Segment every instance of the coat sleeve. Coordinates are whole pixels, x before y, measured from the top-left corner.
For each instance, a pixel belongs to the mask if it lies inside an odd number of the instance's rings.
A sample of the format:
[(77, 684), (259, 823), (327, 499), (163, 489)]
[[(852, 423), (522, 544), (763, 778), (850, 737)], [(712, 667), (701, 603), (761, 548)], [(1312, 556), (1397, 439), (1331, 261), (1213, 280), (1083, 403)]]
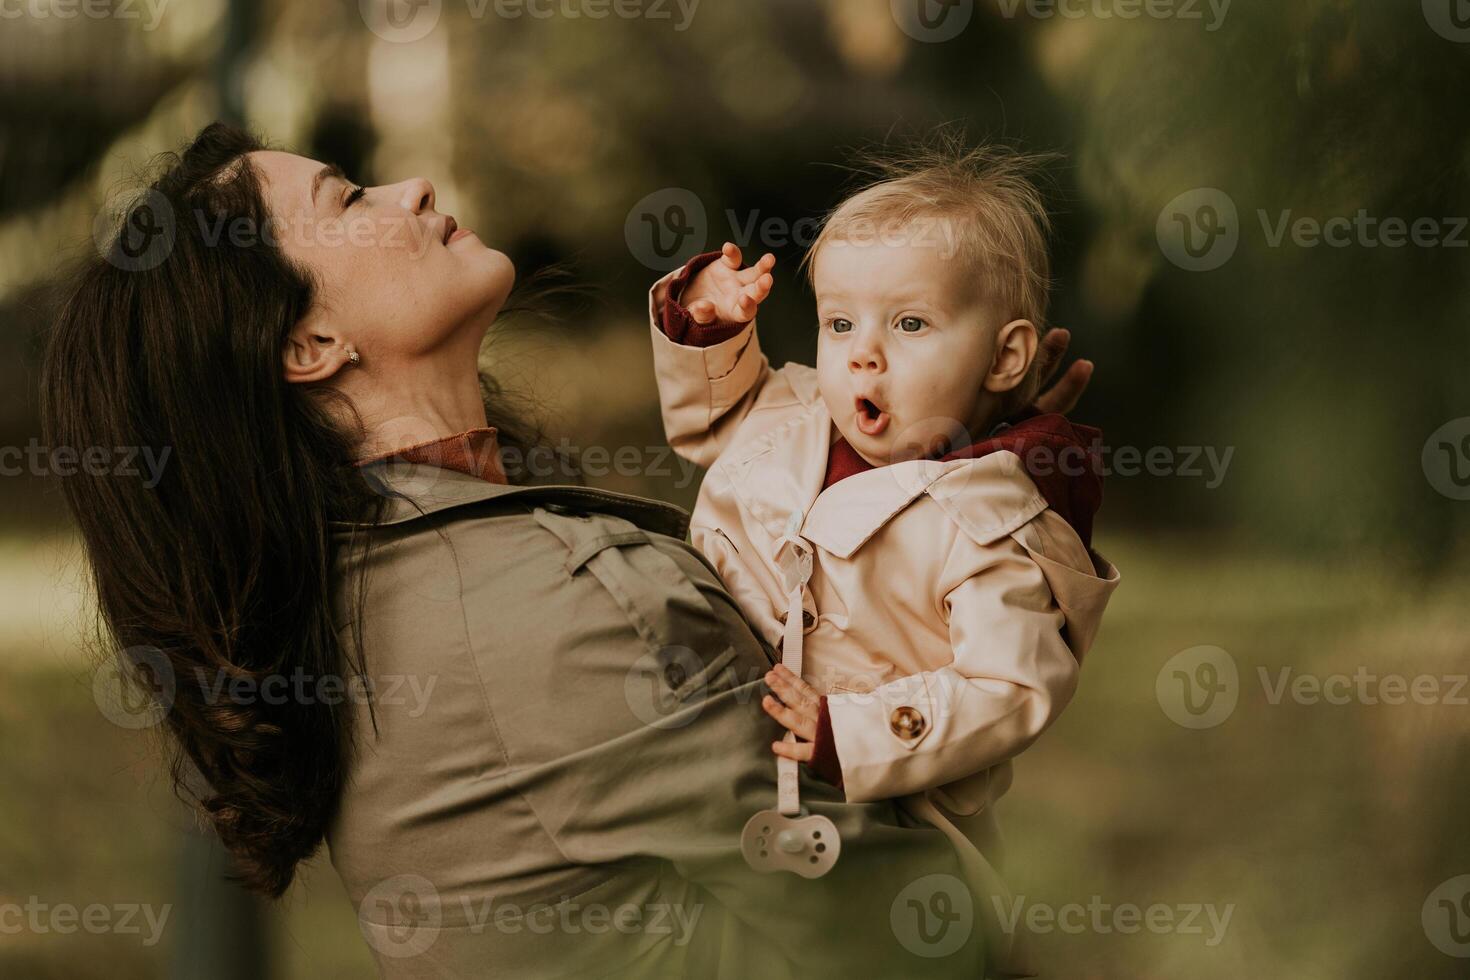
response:
[(954, 661), (940, 669), (911, 675), (864, 693), (838, 693), (827, 698), (847, 799), (857, 802), (907, 794), (947, 784), (1010, 759), (1030, 745), (1070, 701), (1077, 684), (1079, 665), (1064, 634), (1065, 617), (1056, 602), (1043, 570), (1024, 546), (1009, 534), (983, 545), (960, 533), (951, 551), (943, 578), (948, 583), (941, 600), (953, 649)]
[(733, 336), (709, 346), (675, 343), (662, 330), (664, 304), (668, 301), (669, 286), (679, 274), (675, 271), (657, 282), (650, 291), (650, 327), (661, 412), (667, 439), (677, 454), (701, 466), (709, 467), (755, 404), (761, 390), (773, 373), (759, 343), (755, 320)]

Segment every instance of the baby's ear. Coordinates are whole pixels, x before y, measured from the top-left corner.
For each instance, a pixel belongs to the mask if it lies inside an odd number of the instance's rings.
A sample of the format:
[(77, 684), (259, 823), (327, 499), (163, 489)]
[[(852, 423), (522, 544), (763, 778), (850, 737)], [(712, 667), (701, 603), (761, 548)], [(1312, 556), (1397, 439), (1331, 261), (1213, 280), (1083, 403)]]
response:
[(997, 331), (995, 349), (990, 369), (985, 377), (984, 386), (987, 391), (998, 393), (1014, 390), (1025, 379), (1036, 355), (1038, 344), (1038, 332), (1031, 320), (1019, 319), (1005, 324)]

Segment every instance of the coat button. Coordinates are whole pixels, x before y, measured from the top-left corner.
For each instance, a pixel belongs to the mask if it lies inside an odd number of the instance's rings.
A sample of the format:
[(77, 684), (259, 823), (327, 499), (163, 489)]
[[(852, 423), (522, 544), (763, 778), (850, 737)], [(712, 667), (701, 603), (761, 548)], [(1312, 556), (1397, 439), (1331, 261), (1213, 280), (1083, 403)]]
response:
[(687, 679), (687, 672), (682, 664), (675, 662), (671, 662), (664, 667), (664, 678), (668, 686), (672, 689), (677, 689), (683, 685)]
[(924, 733), (927, 727), (926, 719), (918, 710), (910, 706), (901, 706), (893, 711), (890, 717), (890, 728), (894, 735), (904, 739), (916, 739)]
[[(809, 633), (816, 627), (817, 623), (816, 616), (809, 610), (803, 609), (802, 615), (803, 631), (804, 634)], [(784, 611), (781, 615), (780, 620), (783, 626), (789, 618), (789, 614)]]

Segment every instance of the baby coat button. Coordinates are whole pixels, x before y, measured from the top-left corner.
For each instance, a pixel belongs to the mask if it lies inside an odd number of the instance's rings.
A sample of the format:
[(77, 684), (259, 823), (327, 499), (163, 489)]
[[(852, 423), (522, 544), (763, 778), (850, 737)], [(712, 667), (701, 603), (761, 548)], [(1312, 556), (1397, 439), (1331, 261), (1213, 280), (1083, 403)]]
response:
[(664, 667), (664, 679), (670, 688), (676, 689), (682, 686), (687, 679), (687, 672), (683, 665), (677, 662), (671, 662)]
[[(809, 610), (803, 609), (802, 615), (803, 633), (809, 633), (814, 630), (817, 624), (817, 617)], [(783, 612), (780, 617), (781, 624), (784, 626), (789, 618), (789, 613)]]
[(911, 706), (906, 705), (895, 709), (890, 716), (890, 729), (897, 737), (905, 739), (915, 739), (922, 735), (926, 729), (928, 723), (921, 712)]

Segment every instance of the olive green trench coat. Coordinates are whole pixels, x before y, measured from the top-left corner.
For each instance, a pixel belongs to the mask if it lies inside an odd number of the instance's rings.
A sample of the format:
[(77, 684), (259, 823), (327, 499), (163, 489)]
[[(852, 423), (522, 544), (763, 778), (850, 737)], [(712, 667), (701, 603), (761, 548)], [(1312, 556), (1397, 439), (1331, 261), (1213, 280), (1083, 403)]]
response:
[(685, 541), (688, 514), (663, 503), (577, 487), (510, 487), (437, 467), (404, 465), (381, 476), (392, 497), (387, 518), (376, 526), (337, 524), (339, 541), (367, 534), (370, 554), (363, 562), (341, 547), (336, 589), (343, 636), (349, 638), (359, 571), (366, 571), (361, 618), (366, 696), (353, 709), (355, 743), (340, 809), (328, 834), (329, 849), (384, 978), (611, 976), (646, 977), (980, 977), (984, 968), (979, 885), (967, 883), (949, 839), (888, 803), (847, 804), (838, 790), (802, 775), (803, 804), (833, 820), (841, 833), (841, 858), (825, 878), (755, 872), (741, 858), (740, 833), (751, 814), (776, 806), (775, 763), (769, 745), (782, 731), (760, 708), (764, 673), (778, 658), (749, 628), (706, 560)]

